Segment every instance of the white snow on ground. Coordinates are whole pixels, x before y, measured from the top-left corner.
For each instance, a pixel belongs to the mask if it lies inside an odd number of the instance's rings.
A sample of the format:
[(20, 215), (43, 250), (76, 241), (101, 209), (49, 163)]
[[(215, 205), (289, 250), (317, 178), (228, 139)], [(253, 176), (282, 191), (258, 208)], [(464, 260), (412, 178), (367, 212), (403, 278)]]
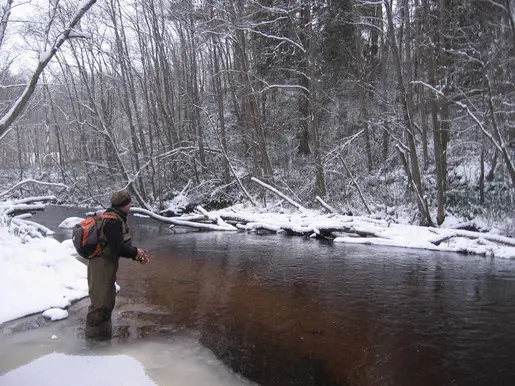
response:
[(52, 353), (0, 376), (0, 385), (5, 386), (27, 386), (31, 385), (46, 386), (67, 386), (71, 385), (78, 386), (106, 385), (143, 386), (152, 386), (156, 385), (146, 374), (142, 364), (135, 359), (125, 355), (101, 356), (75, 356), (58, 353)]
[(81, 263), (74, 258), (74, 250), (70, 240), (61, 243), (53, 238), (30, 239), (25, 244), (16, 236), (9, 234), (7, 227), (0, 227), (0, 324), (21, 317), (53, 308), (65, 309), (72, 302), (88, 295), (86, 266)]
[(53, 321), (64, 319), (68, 317), (68, 311), (60, 308), (52, 308), (43, 312), (42, 316)]
[(85, 218), (75, 217), (70, 217), (66, 219), (59, 224), (59, 227), (63, 229), (69, 229), (73, 228), (76, 224), (80, 223)]

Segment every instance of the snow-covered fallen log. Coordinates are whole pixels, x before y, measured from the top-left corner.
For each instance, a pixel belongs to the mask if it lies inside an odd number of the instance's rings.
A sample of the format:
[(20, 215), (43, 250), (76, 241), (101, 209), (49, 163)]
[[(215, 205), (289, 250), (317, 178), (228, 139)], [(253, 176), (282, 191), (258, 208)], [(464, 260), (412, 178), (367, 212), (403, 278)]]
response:
[(438, 245), (445, 241), (455, 237), (461, 237), (473, 239), (483, 239), (491, 242), (498, 243), (509, 246), (515, 247), (515, 240), (507, 237), (479, 232), (468, 231), (464, 230), (452, 229), (430, 228), (440, 236), (430, 241), (434, 244)]
[(6, 216), (28, 212), (44, 210), (47, 206), (47, 202), (55, 201), (57, 197), (53, 196), (39, 196), (37, 197), (31, 197), (19, 200), (13, 200), (0, 202), (0, 213), (6, 215)]
[(55, 233), (41, 224), (28, 220), (31, 216), (30, 212), (44, 210), (47, 206), (46, 202), (55, 201), (55, 196), (39, 196), (37, 197), (31, 197), (19, 200), (13, 200), (0, 202), (0, 216), (3, 222), (7, 224), (11, 232), (24, 240), (28, 237), (33, 238), (41, 238), (52, 235)]
[(196, 209), (203, 214), (205, 218), (211, 222), (217, 224), (215, 225), (222, 227), (227, 229), (225, 230), (237, 230), (234, 226), (229, 224), (217, 214), (211, 214), (205, 210), (205, 209), (200, 206), (197, 206)]
[(54, 232), (48, 228), (38, 223), (24, 219), (17, 217), (13, 217), (11, 220), (12, 223), (18, 226), (29, 226), (34, 228), (38, 231), (44, 236), (49, 236), (54, 234)]
[(5, 215), (11, 215), (17, 213), (29, 212), (34, 211), (44, 210), (47, 206), (44, 204), (21, 204), (7, 207), (1, 212)]
[(394, 223), (388, 219), (375, 219), (332, 214), (322, 215), (314, 211), (306, 210), (301, 213), (289, 214), (249, 212), (235, 210), (235, 208), (209, 212), (198, 206), (199, 214), (193, 215), (169, 218), (161, 216), (140, 208), (131, 208), (133, 212), (144, 214), (161, 221), (176, 225), (208, 230), (236, 230), (252, 232), (263, 231), (278, 233), (284, 233), (312, 238), (321, 238), (330, 239), (337, 243), (366, 244), (462, 253), (511, 258), (515, 258), (515, 239), (493, 234), (453, 229), (426, 227)]
[(49, 196), (39, 196), (24, 198), (24, 199), (5, 201), (0, 203), (0, 207), (11, 206), (13, 206), (21, 204), (28, 204), (37, 202), (41, 202), (42, 203), (54, 201), (56, 200), (56, 196), (52, 195), (47, 195)]
[[(191, 221), (176, 217), (165, 217), (157, 214), (145, 209), (139, 208), (131, 208), (131, 212), (136, 213), (144, 214), (150, 217), (163, 222), (175, 225), (191, 227), (201, 229), (229, 231), (236, 231), (237, 228), (229, 224), (222, 225), (210, 224), (202, 222), (197, 222)], [(202, 219), (205, 219), (205, 216), (202, 216)]]

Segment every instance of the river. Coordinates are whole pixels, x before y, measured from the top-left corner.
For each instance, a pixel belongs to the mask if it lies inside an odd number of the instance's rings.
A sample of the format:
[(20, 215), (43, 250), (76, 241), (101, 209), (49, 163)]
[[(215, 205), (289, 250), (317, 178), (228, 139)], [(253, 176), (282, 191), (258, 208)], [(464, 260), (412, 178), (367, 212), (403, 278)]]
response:
[[(281, 235), (187, 231), (183, 229), (172, 231), (152, 220), (131, 216), (129, 221), (135, 245), (151, 250), (152, 262), (145, 267), (128, 260), (121, 261), (118, 279), (121, 288), (115, 313), (115, 336), (109, 349), (137, 353), (139, 348), (147, 353), (141, 360), (152, 378), (161, 385), (168, 385), (169, 368), (191, 357), (190, 363), (201, 358), (208, 364), (217, 361), (217, 375), (228, 371), (263, 386), (304, 385), (502, 385), (515, 384), (515, 262), (481, 257), (384, 247), (343, 245)], [(81, 338), (87, 299), (71, 307), (69, 319), (51, 325), (33, 317), (12, 326), (14, 332), (2, 338), (9, 349), (17, 354), (5, 367), (13, 367), (47, 351), (40, 341), (41, 331), (58, 330), (62, 337), (59, 350), (66, 352), (88, 352), (87, 346), (76, 347)], [(51, 207), (33, 218), (55, 230), (64, 217), (83, 215), (82, 209)], [(56, 233), (58, 239), (69, 237), (69, 230)], [(228, 374), (220, 384), (234, 382)]]

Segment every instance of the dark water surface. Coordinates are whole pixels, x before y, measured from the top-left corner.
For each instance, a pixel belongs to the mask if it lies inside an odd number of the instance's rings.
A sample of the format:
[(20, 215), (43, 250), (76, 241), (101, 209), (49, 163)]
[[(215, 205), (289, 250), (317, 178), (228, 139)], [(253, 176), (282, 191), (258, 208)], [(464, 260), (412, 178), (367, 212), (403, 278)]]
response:
[[(515, 262), (472, 256), (368, 246), (333, 245), (299, 237), (238, 233), (169, 231), (167, 226), (132, 215), (129, 220), (135, 245), (152, 250), (152, 263), (145, 267), (123, 259), (118, 277), (124, 295), (131, 303), (166, 311), (159, 313), (145, 313), (136, 306), (132, 312), (139, 313), (164, 329), (190, 331), (225, 364), (248, 379), (263, 385), (515, 385)], [(83, 214), (75, 209), (51, 208), (33, 218), (54, 229), (65, 217)], [(62, 231), (56, 238), (68, 237), (68, 231)]]

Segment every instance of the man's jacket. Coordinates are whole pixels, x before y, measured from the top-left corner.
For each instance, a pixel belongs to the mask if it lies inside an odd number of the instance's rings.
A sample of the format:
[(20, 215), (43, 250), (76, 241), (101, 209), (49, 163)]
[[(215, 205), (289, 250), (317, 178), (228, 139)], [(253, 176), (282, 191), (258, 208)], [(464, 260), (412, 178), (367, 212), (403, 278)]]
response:
[(116, 259), (123, 257), (133, 259), (137, 256), (138, 252), (136, 247), (132, 246), (131, 237), (127, 223), (127, 215), (119, 209), (115, 207), (109, 207), (105, 213), (108, 214), (115, 215), (116, 219), (106, 218), (102, 227), (102, 239), (104, 240), (105, 246), (102, 251), (102, 254), (106, 256), (111, 256)]

